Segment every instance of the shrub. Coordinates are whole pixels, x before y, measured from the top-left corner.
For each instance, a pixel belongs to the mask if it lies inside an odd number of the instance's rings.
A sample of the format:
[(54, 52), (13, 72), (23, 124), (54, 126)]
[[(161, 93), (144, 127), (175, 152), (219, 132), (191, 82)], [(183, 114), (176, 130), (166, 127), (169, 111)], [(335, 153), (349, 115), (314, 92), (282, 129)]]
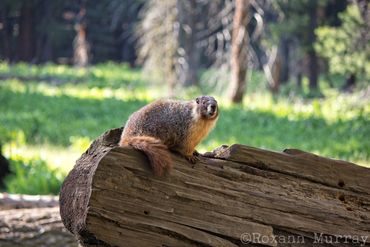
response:
[(46, 162), (40, 159), (26, 159), (19, 157), (15, 159), (10, 160), (10, 168), (12, 173), (6, 178), (5, 183), (6, 187), (6, 191), (10, 193), (29, 194), (58, 194), (63, 180), (64, 176), (61, 172), (56, 169), (50, 168), (46, 163)]

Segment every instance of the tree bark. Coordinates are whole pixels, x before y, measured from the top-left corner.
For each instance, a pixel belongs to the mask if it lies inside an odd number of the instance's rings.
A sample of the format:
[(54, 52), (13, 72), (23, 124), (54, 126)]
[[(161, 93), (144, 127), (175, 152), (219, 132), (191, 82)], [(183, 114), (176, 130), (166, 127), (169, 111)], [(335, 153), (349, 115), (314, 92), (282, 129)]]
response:
[(50, 33), (50, 24), (53, 20), (53, 16), (55, 13), (52, 2), (48, 0), (42, 0), (39, 4), (37, 11), (37, 25), (42, 29), (37, 31), (37, 35), (36, 42), (37, 40), (35, 59), (37, 63), (45, 63), (53, 60), (53, 46)]
[(287, 83), (289, 81), (290, 73), (289, 67), (290, 55), (290, 42), (289, 38), (285, 37), (281, 37), (279, 43), (279, 49), (278, 54), (280, 55), (281, 59), (281, 72), (279, 76), (279, 81), (283, 84)]
[(309, 83), (309, 87), (311, 91), (316, 91), (318, 88), (318, 75), (319, 71), (317, 57), (316, 52), (313, 46), (316, 41), (315, 29), (317, 28), (317, 10), (316, 6), (310, 6), (308, 12), (309, 10), (309, 17), (308, 38), (308, 44), (309, 48), (308, 53), (308, 63)]
[(11, 61), (12, 59), (12, 48), (10, 44), (11, 44), (11, 32), (9, 29), (8, 16), (9, 12), (9, 8), (6, 3), (2, 2), (0, 2), (0, 19), (3, 26), (2, 29), (1, 33), (2, 39), (2, 49), (3, 59), (6, 60)]
[(280, 79), (282, 63), (282, 58), (280, 46), (275, 46), (267, 53), (268, 55), (268, 62), (263, 65), (263, 69), (268, 82), (269, 87), (270, 91), (274, 94), (278, 93), (280, 89)]
[(350, 74), (350, 76), (346, 79), (346, 83), (345, 84), (341, 89), (342, 91), (347, 92), (352, 92), (354, 89), (356, 85), (356, 74)]
[(359, 49), (366, 49), (370, 41), (370, 34), (369, 29), (370, 31), (370, 25), (369, 20), (370, 12), (368, 8), (368, 1), (364, 0), (356, 0), (355, 2), (357, 5), (359, 9), (361, 17), (362, 17), (364, 25), (363, 26), (360, 31), (361, 35), (361, 38), (359, 42)]
[(0, 146), (0, 188), (4, 188), (5, 184), (5, 179), (10, 173), (10, 166), (9, 161), (2, 155), (1, 144)]
[(116, 129), (107, 132), (92, 143), (91, 147), (81, 156), (63, 184), (60, 196), (60, 211), (64, 225), (86, 246), (258, 246), (331, 246), (333, 239), (338, 242), (334, 246), (353, 246), (360, 243), (364, 246), (370, 246), (370, 170), (344, 161), (334, 160), (290, 148), (280, 153), (239, 145), (218, 148), (212, 153), (208, 153), (196, 165), (191, 165), (183, 158), (173, 155), (174, 167), (167, 177), (155, 177), (150, 170), (147, 158), (141, 152), (128, 148), (116, 147), (122, 130)]
[(272, 69), (272, 73), (273, 83), (270, 88), (272, 93), (275, 94), (279, 93), (281, 81), (280, 79), (282, 70), (282, 58), (280, 53), (280, 49), (278, 47), (278, 53), (274, 64)]
[(89, 46), (86, 35), (87, 28), (86, 19), (85, 21), (86, 15), (86, 13), (85, 0), (81, 0), (81, 3), (80, 10), (76, 17), (76, 25), (75, 23), (76, 36), (73, 43), (74, 53), (74, 58), (73, 56), (74, 63), (76, 66), (81, 67), (85, 67), (88, 65), (89, 61)]
[(66, 230), (63, 225), (60, 218), (58, 207), (49, 208), (17, 209), (0, 211), (0, 246), (5, 247), (47, 247), (51, 246), (56, 247), (77, 247), (78, 245), (75, 237)]
[(34, 39), (33, 35), (34, 31), (34, 18), (33, 13), (34, 9), (32, 4), (25, 1), (22, 5), (20, 13), (21, 13), (20, 17), (19, 30), (18, 43), (17, 56), (18, 60), (30, 62), (33, 58), (34, 54)]
[(236, 0), (235, 12), (234, 17), (233, 23), (231, 57), (231, 74), (230, 91), (229, 95), (231, 102), (238, 103), (242, 102), (244, 94), (246, 87), (246, 77), (248, 62), (248, 35), (247, 26), (248, 22), (249, 0)]

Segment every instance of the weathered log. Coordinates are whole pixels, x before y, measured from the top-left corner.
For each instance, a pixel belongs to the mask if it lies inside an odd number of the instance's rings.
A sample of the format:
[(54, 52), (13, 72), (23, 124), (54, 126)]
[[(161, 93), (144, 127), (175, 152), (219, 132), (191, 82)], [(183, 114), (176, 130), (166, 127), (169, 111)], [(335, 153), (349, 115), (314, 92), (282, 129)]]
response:
[(23, 208), (35, 208), (54, 207), (59, 206), (59, 200), (58, 196), (46, 195), (28, 195), (16, 194), (0, 193), (0, 210), (18, 209)]
[(197, 164), (191, 165), (183, 158), (173, 155), (174, 168), (167, 177), (153, 177), (147, 158), (141, 152), (128, 148), (116, 147), (122, 129), (116, 129), (107, 132), (93, 143), (89, 149), (78, 161), (64, 182), (60, 196), (60, 211), (64, 225), (86, 246), (241, 246), (245, 244), (263, 246), (339, 246), (370, 245), (370, 170), (347, 162), (330, 159), (293, 149), (288, 149), (281, 153), (238, 145), (220, 148), (202, 158)]
[(59, 207), (50, 207), (46, 208), (20, 209), (4, 210), (0, 211), (0, 247), (47, 247), (51, 246), (56, 247), (77, 247), (78, 245), (75, 237), (65, 229), (61, 221), (59, 213)]

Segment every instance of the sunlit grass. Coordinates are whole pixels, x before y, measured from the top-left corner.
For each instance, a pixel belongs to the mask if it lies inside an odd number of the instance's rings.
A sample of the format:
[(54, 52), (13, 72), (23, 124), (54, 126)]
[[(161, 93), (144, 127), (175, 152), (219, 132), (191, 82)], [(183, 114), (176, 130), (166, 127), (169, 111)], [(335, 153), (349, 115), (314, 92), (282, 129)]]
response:
[(11, 158), (18, 157), (22, 157), (28, 159), (40, 159), (46, 161), (50, 168), (55, 168), (61, 171), (65, 176), (70, 170), (74, 165), (76, 160), (80, 157), (83, 151), (79, 150), (78, 151), (72, 148), (59, 147), (50, 145), (34, 145), (27, 144), (21, 145), (15, 147), (11, 147), (6, 144), (3, 148), (4, 155)]
[(34, 93), (39, 94), (50, 97), (58, 97), (65, 96), (72, 97), (78, 99), (91, 99), (98, 100), (113, 99), (125, 101), (135, 100), (139, 100), (150, 101), (160, 96), (157, 96), (161, 93), (159, 88), (150, 88), (150, 90), (143, 90), (143, 88), (118, 88), (116, 89), (108, 87), (104, 88), (100, 87), (89, 87), (85, 84), (76, 84), (66, 83), (59, 86), (54, 86), (44, 82), (38, 82), (36, 81), (26, 84), (17, 79), (12, 79), (10, 80), (5, 80), (2, 82), (2, 86), (8, 88), (13, 92), (22, 93)]

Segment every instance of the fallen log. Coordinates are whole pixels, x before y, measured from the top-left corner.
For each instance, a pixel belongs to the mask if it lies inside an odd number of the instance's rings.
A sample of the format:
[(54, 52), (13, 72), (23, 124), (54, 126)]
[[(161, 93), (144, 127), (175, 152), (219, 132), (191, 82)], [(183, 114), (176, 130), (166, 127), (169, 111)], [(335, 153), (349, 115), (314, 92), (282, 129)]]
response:
[(107, 132), (93, 142), (89, 149), (83, 154), (65, 180), (60, 195), (60, 211), (63, 222), (67, 229), (77, 237), (84, 246), (274, 246), (370, 246), (370, 170), (348, 162), (330, 159), (293, 149), (288, 149), (280, 153), (239, 145), (220, 148), (211, 153), (207, 153), (197, 164), (191, 165), (183, 158), (173, 155), (174, 168), (168, 177), (153, 177), (146, 157), (141, 152), (128, 148), (116, 147), (122, 129), (115, 129)]
[(59, 200), (58, 196), (46, 195), (28, 195), (18, 194), (0, 193), (0, 210), (18, 209), (25, 208), (35, 208), (54, 207), (59, 206)]
[(47, 247), (51, 246), (56, 247), (77, 247), (78, 245), (74, 236), (65, 229), (61, 221), (59, 213), (59, 207), (49, 207), (45, 208), (19, 209), (4, 210), (0, 211), (0, 247)]

